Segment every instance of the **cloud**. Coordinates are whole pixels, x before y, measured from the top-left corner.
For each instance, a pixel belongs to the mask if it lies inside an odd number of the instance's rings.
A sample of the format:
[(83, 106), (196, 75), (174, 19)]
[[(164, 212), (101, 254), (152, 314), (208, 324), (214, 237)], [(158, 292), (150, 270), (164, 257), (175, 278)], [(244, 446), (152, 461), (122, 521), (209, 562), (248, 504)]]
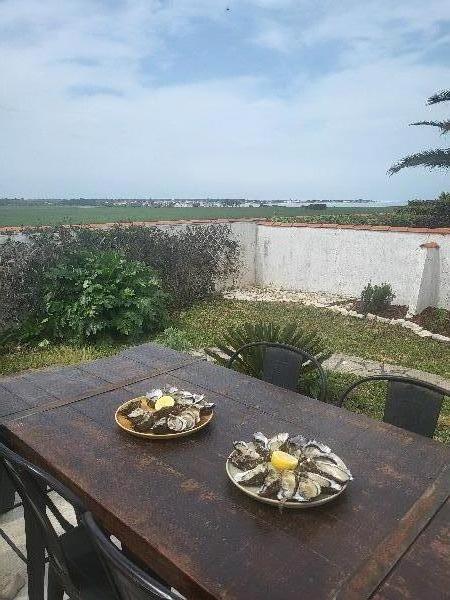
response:
[[(411, 170), (389, 179), (385, 173), (391, 162), (412, 151), (445, 143), (429, 128), (407, 128), (407, 122), (445, 114), (445, 107), (425, 107), (426, 97), (450, 81), (450, 69), (439, 53), (448, 38), (446, 19), (450, 17), (446, 3), (430, 0), (425, 7), (417, 2), (333, 2), (249, 0), (236, 1), (190, 0), (167, 2), (153, 0), (105, 1), (7, 0), (0, 4), (0, 50), (2, 54), (0, 105), (1, 138), (0, 196), (10, 194), (32, 196), (163, 196), (334, 197), (361, 197), (406, 199), (417, 196), (432, 197), (447, 185), (443, 174)], [(208, 77), (186, 77), (182, 70), (187, 53), (192, 66), (209, 59)], [(239, 60), (230, 63), (228, 51), (232, 42)], [(171, 72), (170, 82), (160, 75)], [(433, 61), (426, 60), (432, 50)]]

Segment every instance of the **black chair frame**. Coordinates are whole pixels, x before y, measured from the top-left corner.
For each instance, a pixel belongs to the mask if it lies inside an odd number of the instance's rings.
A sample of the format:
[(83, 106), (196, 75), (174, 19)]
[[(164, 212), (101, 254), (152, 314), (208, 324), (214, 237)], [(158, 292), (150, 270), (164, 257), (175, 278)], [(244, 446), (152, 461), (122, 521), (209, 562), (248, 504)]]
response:
[(66, 520), (47, 493), (48, 486), (55, 491), (73, 506), (78, 520), (85, 509), (77, 497), (67, 488), (52, 476), (22, 457), (0, 442), (0, 458), (15, 488), (22, 500), (24, 509), (26, 536), (29, 596), (30, 600), (43, 599), (44, 591), (45, 559), (45, 548), (47, 548), (49, 559), (48, 599), (54, 596), (62, 596), (62, 588), (74, 600), (78, 599), (78, 593), (72, 582), (64, 553), (56, 533), (46, 511), (50, 511), (65, 533), (69, 532), (74, 529), (73, 525)]
[(163, 587), (158, 581), (142, 570), (124, 555), (111, 541), (97, 524), (89, 511), (82, 515), (81, 520), (88, 532), (108, 575), (110, 583), (119, 600), (179, 600), (179, 596), (174, 595), (169, 589)]
[[(398, 375), (387, 375), (380, 375), (368, 376), (360, 379), (349, 386), (343, 393), (339, 399), (338, 406), (343, 406), (348, 396), (354, 389), (363, 384), (378, 381), (385, 381), (389, 383), (390, 387), (389, 396), (386, 403), (383, 421), (431, 438), (434, 433), (443, 401), (443, 396), (450, 396), (450, 390), (441, 387), (431, 383), (413, 378), (406, 377)], [(407, 386), (414, 386), (432, 393), (427, 394), (424, 392), (418, 400), (424, 408), (423, 418), (422, 423), (413, 423), (413, 416), (409, 410), (410, 417), (408, 419), (408, 404), (404, 398), (396, 399), (393, 394), (395, 391), (395, 384), (402, 384), (407, 391)]]
[(227, 368), (233, 368), (233, 364), (240, 356), (244, 352), (249, 349), (257, 347), (272, 348), (297, 354), (303, 359), (297, 363), (296, 370), (296, 375), (294, 378), (293, 365), (288, 365), (290, 383), (284, 386), (281, 378), (263, 377), (264, 380), (284, 388), (298, 391), (298, 383), (300, 376), (302, 366), (309, 363), (318, 371), (319, 375), (320, 391), (317, 399), (321, 401), (325, 401), (327, 392), (327, 381), (325, 373), (321, 365), (314, 356), (305, 350), (291, 345), (277, 342), (259, 341), (255, 341), (244, 345), (237, 350), (232, 354), (227, 363)]

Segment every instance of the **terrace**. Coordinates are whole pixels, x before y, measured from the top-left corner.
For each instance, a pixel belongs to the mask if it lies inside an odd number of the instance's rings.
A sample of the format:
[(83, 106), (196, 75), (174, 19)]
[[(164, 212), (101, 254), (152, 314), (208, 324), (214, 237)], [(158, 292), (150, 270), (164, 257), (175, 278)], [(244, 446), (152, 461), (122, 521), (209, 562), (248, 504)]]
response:
[[(315, 573), (301, 588), (306, 595), (322, 580), (320, 597), (369, 598), (394, 588), (401, 576), (413, 597), (434, 597), (446, 586), (443, 558), (427, 551), (426, 562), (435, 569), (436, 579), (418, 584), (410, 575), (412, 566), (423, 559), (423, 547), (442, 538), (449, 491), (444, 473), (450, 456), (445, 444), (450, 438), (450, 363), (448, 315), (450, 249), (448, 229), (427, 229), (268, 223), (254, 220), (212, 222), (153, 223), (58, 231), (65, 248), (44, 231), (33, 234), (9, 231), (2, 249), (5, 264), (22, 264), (21, 283), (15, 270), (4, 270), (4, 318), (17, 318), (23, 284), (32, 299), (44, 293), (42, 287), (31, 289), (37, 271), (65, 262), (64, 253), (83, 250), (80, 278), (93, 278), (84, 269), (90, 264), (105, 288), (115, 272), (130, 268), (107, 253), (123, 244), (130, 261), (139, 259), (141, 265), (152, 265), (153, 286), (147, 295), (155, 318), (149, 332), (142, 332), (137, 347), (137, 338), (121, 334), (74, 338), (67, 320), (64, 336), (40, 328), (32, 337), (17, 337), (17, 330), (8, 330), (3, 342), (6, 351), (0, 357), (0, 402), (3, 433), (9, 444), (62, 481), (141, 565), (147, 565), (172, 588), (172, 593), (189, 598), (260, 597), (260, 585), (272, 591), (272, 597), (299, 597), (293, 579), (279, 575), (294, 561)], [(271, 435), (284, 430), (328, 443), (351, 469), (354, 477), (344, 494), (326, 508), (279, 512), (242, 494), (229, 483), (223, 464), (235, 438), (248, 440), (259, 429)], [(131, 437), (114, 423), (114, 412), (120, 404), (158, 386), (173, 386), (206, 396), (216, 404), (213, 422), (190, 438), (153, 442)], [(286, 343), (311, 352), (327, 380), (321, 401), (318, 379), (297, 377), (294, 391), (287, 391), (282, 381), (258, 382), (262, 367), (243, 362), (235, 370), (224, 368), (230, 355), (242, 344), (259, 340)], [(3, 487), (2, 538), (2, 581), (8, 597), (42, 599), (39, 576), (27, 588), (25, 557), (30, 551), (39, 555), (39, 545), (25, 537), (22, 503)], [(426, 407), (413, 409), (418, 423), (441, 395), (431, 434), (435, 440), (381, 421), (386, 420), (387, 382), (366, 382), (341, 403), (344, 390), (366, 376), (411, 378), (430, 385)], [(254, 558), (224, 561), (220, 569), (209, 568), (204, 559), (219, 552), (214, 545), (221, 538), (231, 558), (234, 546), (258, 547), (260, 535), (250, 525), (257, 522), (271, 540), (268, 560), (276, 563), (276, 579), (262, 578), (260, 566)], [(358, 298), (365, 283), (389, 281), (397, 302), (369, 313)], [(158, 524), (148, 519), (135, 528), (132, 517), (145, 502), (153, 506)], [(76, 526), (72, 507), (54, 491), (52, 497), (67, 519)], [(167, 520), (184, 526), (182, 532), (165, 535), (159, 526)], [(111, 505), (108, 499), (120, 480), (124, 495)], [(337, 527), (343, 520), (355, 533), (352, 540)], [(341, 546), (325, 549), (329, 536), (341, 538)], [(291, 556), (295, 536), (303, 540), (310, 540)], [(107, 451), (111, 466), (91, 460)], [(153, 476), (159, 483), (157, 496), (146, 485)], [(414, 465), (413, 454), (422, 458), (420, 475)], [(252, 569), (260, 583), (250, 585), (247, 580)], [(208, 532), (213, 513), (217, 521), (214, 535)], [(68, 292), (63, 301), (71, 305), (75, 295)], [(76, 323), (91, 328), (93, 318)], [(104, 247), (89, 257), (100, 240)], [(385, 497), (390, 497), (390, 511), (386, 512)], [(384, 516), (377, 515), (377, 497)], [(112, 294), (121, 300), (120, 286)], [(134, 265), (133, 276), (144, 274)], [(364, 527), (371, 526), (371, 543)], [(370, 257), (361, 250), (370, 244)], [(245, 545), (240, 536), (247, 530)]]

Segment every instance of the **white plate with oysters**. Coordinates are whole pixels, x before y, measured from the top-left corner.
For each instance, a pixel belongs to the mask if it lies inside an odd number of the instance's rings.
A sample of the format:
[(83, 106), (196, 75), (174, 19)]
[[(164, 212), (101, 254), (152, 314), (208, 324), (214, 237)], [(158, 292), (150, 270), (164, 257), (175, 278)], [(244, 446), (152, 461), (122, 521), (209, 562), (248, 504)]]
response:
[(321, 505), (331, 501), (344, 492), (352, 476), (347, 466), (328, 446), (315, 440), (308, 440), (301, 435), (291, 436), (287, 433), (279, 433), (270, 438), (259, 432), (254, 434), (251, 442), (240, 441), (234, 442), (234, 450), (227, 459), (226, 470), (230, 479), (241, 491), (259, 501), (281, 507), (302, 509)]
[(152, 389), (144, 395), (131, 399), (120, 406), (115, 413), (115, 420), (118, 426), (129, 433), (136, 436), (153, 439), (170, 439), (189, 435), (205, 427), (213, 417), (213, 410), (214, 404), (207, 401), (203, 395), (195, 394), (169, 385), (161, 389)]

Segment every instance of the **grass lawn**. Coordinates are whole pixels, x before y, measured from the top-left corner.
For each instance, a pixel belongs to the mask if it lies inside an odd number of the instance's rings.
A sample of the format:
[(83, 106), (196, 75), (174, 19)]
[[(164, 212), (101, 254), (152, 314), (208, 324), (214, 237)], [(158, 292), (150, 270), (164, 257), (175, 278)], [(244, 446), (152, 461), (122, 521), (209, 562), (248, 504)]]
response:
[[(318, 329), (332, 352), (340, 352), (435, 373), (450, 379), (450, 348), (433, 340), (421, 338), (404, 329), (373, 322), (362, 321), (336, 314), (324, 309), (310, 307), (297, 303), (267, 303), (216, 299), (195, 306), (181, 313), (174, 318), (173, 326), (184, 332), (184, 336), (194, 348), (201, 348), (215, 345), (224, 329), (244, 321), (269, 320), (280, 323), (297, 322), (305, 327)], [(113, 354), (119, 351), (121, 346), (113, 343), (76, 348), (69, 346), (57, 346), (32, 350), (21, 350), (5, 355), (0, 355), (0, 376), (33, 368), (41, 368), (46, 366), (72, 364)], [(347, 408), (364, 413), (376, 418), (382, 418), (385, 392), (384, 384), (371, 384), (370, 388), (366, 386), (348, 401)], [(334, 400), (356, 377), (351, 375), (329, 372), (330, 400)], [(435, 438), (450, 443), (450, 398), (446, 398)]]
[(216, 207), (206, 208), (176, 208), (172, 207), (162, 208), (122, 206), (79, 206), (50, 206), (22, 207), (7, 206), (0, 208), (0, 226), (25, 226), (56, 225), (62, 223), (80, 224), (93, 223), (193, 219), (240, 218), (256, 218), (306, 216), (314, 216), (328, 214), (367, 214), (395, 210), (396, 207), (372, 207), (366, 208), (358, 206), (330, 208), (321, 211), (295, 207), (291, 208), (271, 206), (258, 208), (222, 208)]

